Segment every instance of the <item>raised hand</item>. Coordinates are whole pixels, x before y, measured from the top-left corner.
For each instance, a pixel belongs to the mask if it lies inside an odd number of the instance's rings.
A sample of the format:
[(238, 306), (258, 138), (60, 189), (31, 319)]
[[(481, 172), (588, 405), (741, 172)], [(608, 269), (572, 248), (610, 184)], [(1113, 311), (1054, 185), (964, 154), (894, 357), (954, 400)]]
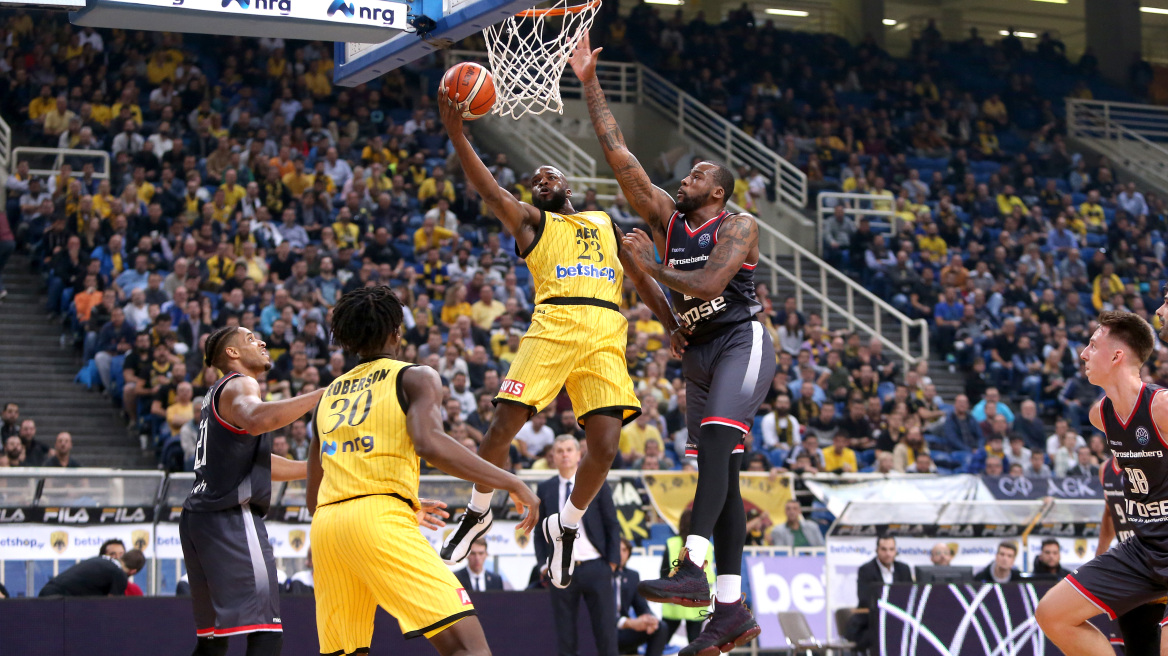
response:
[(591, 49), (589, 33), (585, 33), (570, 56), (569, 61), (573, 71), (582, 82), (586, 83), (595, 78), (595, 70), (599, 54), (604, 48)]

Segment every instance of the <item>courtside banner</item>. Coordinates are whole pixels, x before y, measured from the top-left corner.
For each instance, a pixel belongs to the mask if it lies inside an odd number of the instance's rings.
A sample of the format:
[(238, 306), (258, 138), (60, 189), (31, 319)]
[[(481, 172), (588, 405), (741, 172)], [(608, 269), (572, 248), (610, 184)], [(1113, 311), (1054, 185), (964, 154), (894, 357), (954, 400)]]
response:
[(759, 640), (762, 648), (787, 648), (787, 643), (778, 621), (777, 612), (799, 611), (804, 614), (814, 635), (822, 637), (827, 635), (827, 604), (824, 572), (826, 560), (823, 556), (752, 556), (746, 555), (745, 564), (748, 575), (754, 614), (762, 630)]
[[(855, 607), (857, 603), (857, 574), (860, 566), (876, 557), (876, 537), (843, 537), (829, 536), (826, 541), (826, 568), (830, 613), (839, 608)], [(946, 543), (955, 555), (951, 564), (955, 566), (971, 566), (975, 573), (990, 564), (994, 558), (1001, 538), (951, 538), (897, 537), (898, 560), (913, 567), (931, 565), (931, 551), (933, 546), (940, 542)], [(1020, 559), (1017, 563), (1018, 569), (1025, 569)], [(839, 627), (834, 627), (837, 635)]]
[[(528, 555), (534, 557), (535, 553), (531, 535), (515, 530), (519, 522), (507, 520), (495, 520), (491, 529), (484, 537), (488, 544), (488, 554), (492, 556), (505, 556)], [(456, 518), (452, 516), (445, 527), (439, 530), (421, 529), (422, 533), (436, 550), (440, 550), (443, 540), (457, 527), (454, 522)]]
[(110, 539), (121, 539), (127, 549), (141, 549), (148, 559), (153, 557), (153, 525), (148, 523), (129, 523), (97, 525), (88, 524), (68, 525), (44, 524), (18, 524), (6, 525), (0, 535), (0, 560), (56, 560), (87, 559), (97, 556), (101, 544)]
[[(265, 521), (265, 526), (275, 558), (306, 558), (310, 543), (310, 524)], [(159, 523), (156, 528), (154, 557), (164, 559), (183, 559), (183, 555), (178, 523)]]
[[(676, 532), (681, 513), (692, 504), (697, 481), (697, 472), (662, 472), (643, 475), (644, 487), (658, 515)], [(792, 476), (788, 474), (776, 476), (767, 473), (743, 472), (740, 476), (741, 493), (747, 511), (756, 508), (769, 515), (772, 522), (782, 521), (785, 516), (783, 508), (792, 495)]]

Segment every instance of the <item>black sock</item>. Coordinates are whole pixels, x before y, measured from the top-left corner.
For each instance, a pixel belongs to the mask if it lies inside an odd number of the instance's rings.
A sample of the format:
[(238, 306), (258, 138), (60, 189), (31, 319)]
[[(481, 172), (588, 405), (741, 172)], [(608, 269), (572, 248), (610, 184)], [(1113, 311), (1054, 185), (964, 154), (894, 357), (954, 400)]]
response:
[(713, 549), (715, 557), (716, 571), (717, 575), (741, 575), (743, 549), (746, 537), (745, 512), (740, 490), (739, 475), (743, 454), (733, 454), (730, 459), (729, 476), (725, 503), (714, 527)]
[(199, 637), (194, 651), (192, 656), (226, 656), (229, 644), (228, 638), (203, 637)]
[(279, 656), (282, 648), (282, 640), (283, 636), (282, 632), (276, 631), (261, 631), (248, 634), (246, 656)]
[[(690, 534), (710, 539), (726, 504), (732, 470), (732, 453), (742, 437), (742, 431), (731, 427), (714, 424), (710, 424), (701, 428), (698, 444), (698, 468), (699, 474), (692, 509)], [(733, 478), (735, 482), (735, 493), (740, 500), (740, 493), (737, 489), (737, 467), (733, 467)], [(719, 542), (724, 540), (719, 532)]]

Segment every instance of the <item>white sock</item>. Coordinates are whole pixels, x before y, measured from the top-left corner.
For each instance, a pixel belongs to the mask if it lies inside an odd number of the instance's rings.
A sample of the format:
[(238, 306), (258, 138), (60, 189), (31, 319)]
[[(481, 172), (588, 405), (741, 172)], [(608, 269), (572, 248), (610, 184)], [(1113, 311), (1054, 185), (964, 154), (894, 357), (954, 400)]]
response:
[(710, 545), (709, 540), (700, 536), (690, 534), (686, 539), (685, 546), (688, 552), (688, 556), (691, 561), (700, 567), (704, 566)]
[(481, 492), (476, 487), (472, 487), (472, 492), (471, 499), (468, 505), (468, 509), (480, 513), (484, 512), (490, 509), (494, 491), (486, 492)]
[(568, 528), (578, 528), (579, 524), (586, 509), (577, 509), (570, 499), (565, 505), (560, 514), (560, 522), (563, 527)]
[(736, 603), (741, 597), (741, 575), (718, 575), (716, 578), (716, 600), (721, 603)]

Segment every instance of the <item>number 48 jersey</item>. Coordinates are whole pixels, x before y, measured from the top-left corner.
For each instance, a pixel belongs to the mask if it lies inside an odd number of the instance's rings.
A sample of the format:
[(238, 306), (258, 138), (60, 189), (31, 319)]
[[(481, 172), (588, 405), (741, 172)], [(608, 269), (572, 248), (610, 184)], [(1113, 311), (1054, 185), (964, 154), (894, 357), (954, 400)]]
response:
[(383, 494), (397, 495), (418, 509), (420, 461), (407, 430), (406, 415), (408, 403), (401, 386), (402, 374), (413, 365), (386, 357), (363, 362), (333, 381), (319, 402), (314, 417), (314, 428), (321, 444), (320, 460), (324, 474), (318, 492), (318, 506), (363, 496)]
[(1110, 399), (1104, 398), (1100, 410), (1108, 444), (1119, 469), (1123, 471), (1124, 515), (1133, 532), (1146, 543), (1168, 553), (1168, 457), (1168, 444), (1160, 434), (1152, 418), (1151, 407), (1153, 398), (1165, 388), (1149, 384), (1143, 386), (1130, 416), (1125, 420), (1118, 416)]

